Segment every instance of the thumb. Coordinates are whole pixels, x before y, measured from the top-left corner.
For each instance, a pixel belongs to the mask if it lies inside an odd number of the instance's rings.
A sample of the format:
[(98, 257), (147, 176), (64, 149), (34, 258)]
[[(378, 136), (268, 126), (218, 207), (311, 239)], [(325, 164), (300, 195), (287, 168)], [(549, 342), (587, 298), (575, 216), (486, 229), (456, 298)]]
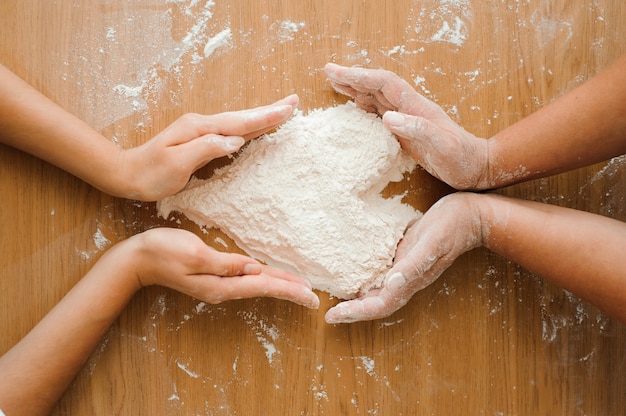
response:
[(441, 179), (439, 172), (442, 168), (441, 163), (441, 154), (450, 154), (450, 144), (448, 140), (449, 134), (437, 124), (423, 117), (407, 115), (399, 112), (387, 111), (382, 118), (385, 125), (390, 131), (398, 136), (398, 140), (402, 148), (409, 153), (416, 162), (434, 176)]
[(382, 287), (387, 290), (391, 296), (396, 297), (409, 298), (416, 292), (424, 288), (434, 281), (438, 276), (437, 272), (440, 256), (429, 252), (428, 248), (418, 243), (410, 249), (406, 255), (396, 262), (388, 272)]
[(408, 115), (393, 111), (387, 111), (383, 117), (383, 122), (393, 133), (406, 138), (416, 139), (422, 142), (435, 140), (442, 135), (442, 130), (438, 125), (423, 117)]
[(245, 143), (244, 138), (239, 136), (225, 136), (213, 134), (208, 134), (181, 145), (182, 159), (187, 161), (189, 166), (194, 166), (194, 170), (196, 170), (212, 160), (221, 157), (231, 154), (239, 150)]

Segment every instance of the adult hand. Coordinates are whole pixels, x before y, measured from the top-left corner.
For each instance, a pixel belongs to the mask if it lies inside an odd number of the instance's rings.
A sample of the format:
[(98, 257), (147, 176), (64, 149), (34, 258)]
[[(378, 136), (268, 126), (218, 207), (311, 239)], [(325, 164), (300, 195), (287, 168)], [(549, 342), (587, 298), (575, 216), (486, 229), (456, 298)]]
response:
[(305, 279), (287, 272), (259, 264), (254, 259), (240, 254), (220, 252), (208, 246), (196, 235), (185, 230), (168, 228), (156, 228), (137, 235), (113, 248), (110, 252), (119, 246), (132, 257), (130, 261), (139, 286), (145, 286), (157, 284), (168, 287), (215, 305), (226, 300), (259, 297), (272, 297), (287, 300), (311, 308), (318, 308), (320, 299), (312, 292), (310, 283)]
[(488, 164), (489, 153), (487, 140), (479, 139), (466, 131), (451, 119), (441, 107), (419, 94), (406, 82), (391, 71), (344, 67), (329, 63), (324, 68), (332, 86), (339, 93), (350, 96), (358, 106), (367, 111), (382, 115), (384, 124), (397, 136), (402, 147), (429, 173), (457, 189), (485, 189), (490, 187), (489, 181)]
[(298, 96), (292, 95), (271, 105), (235, 112), (229, 112), (213, 115), (185, 114), (151, 140), (138, 147), (121, 151), (120, 161), (122, 181), (127, 182), (129, 189), (125, 197), (148, 201), (158, 200), (180, 191), (187, 183), (192, 173), (213, 159), (227, 155), (236, 151), (248, 140), (275, 128), (290, 117), (298, 103)]
[(357, 299), (340, 303), (329, 310), (326, 314), (326, 322), (334, 324), (377, 319), (389, 316), (407, 303), (414, 294), (432, 283), (462, 254), (483, 244), (483, 234), (479, 206), (481, 195), (466, 193), (456, 193), (444, 197), (435, 204), (414, 224), (409, 228), (398, 246), (394, 263), (380, 289), (375, 289)]

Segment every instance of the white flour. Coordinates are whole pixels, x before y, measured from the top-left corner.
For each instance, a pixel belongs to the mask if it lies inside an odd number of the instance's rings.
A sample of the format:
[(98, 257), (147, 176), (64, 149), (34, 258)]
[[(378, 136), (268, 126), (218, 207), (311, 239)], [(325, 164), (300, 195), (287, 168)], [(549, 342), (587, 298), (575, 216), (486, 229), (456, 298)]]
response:
[(353, 298), (361, 291), (380, 283), (392, 262), (397, 244), (409, 223), (422, 214), (401, 201), (401, 195), (386, 199), (380, 194), (389, 182), (401, 180), (404, 173), (413, 169), (416, 165), (401, 148), (393, 135), (384, 127), (380, 118), (359, 109), (352, 103), (315, 111), (306, 116), (299, 112), (276, 132), (251, 142), (230, 165), (216, 171), (212, 178), (205, 180), (193, 179), (183, 191), (159, 202), (159, 213), (166, 218), (171, 211), (180, 211), (198, 224), (219, 228), (233, 239), (248, 254), (273, 266), (294, 272), (310, 279), (313, 287), (343, 299)]

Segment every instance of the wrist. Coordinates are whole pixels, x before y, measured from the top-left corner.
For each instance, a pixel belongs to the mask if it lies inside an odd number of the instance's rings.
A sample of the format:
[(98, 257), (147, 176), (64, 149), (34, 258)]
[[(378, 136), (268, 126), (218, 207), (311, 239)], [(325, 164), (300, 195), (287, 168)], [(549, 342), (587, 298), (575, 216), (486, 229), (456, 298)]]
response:
[(140, 190), (140, 186), (137, 184), (139, 180), (139, 176), (136, 171), (137, 165), (137, 161), (133, 160), (135, 152), (131, 149), (125, 149), (119, 148), (116, 158), (116, 167), (111, 174), (113, 190), (112, 195), (128, 199), (143, 200)]
[(485, 220), (483, 212), (485, 195), (468, 192), (457, 192), (443, 197), (427, 211), (424, 218), (430, 217), (428, 223), (438, 223), (437, 227), (442, 246), (446, 246), (448, 253), (455, 253), (457, 256), (474, 248), (484, 245), (484, 234)]
[(483, 150), (482, 148), (483, 159), (483, 163), (480, 178), (477, 185), (476, 189), (481, 190), (492, 189), (498, 187), (498, 185), (494, 183), (492, 172), (493, 166), (493, 144), (492, 137), (488, 139), (482, 140)]
[(117, 244), (107, 251), (98, 261), (89, 273), (101, 276), (108, 281), (111, 285), (115, 285), (121, 293), (126, 293), (133, 294), (145, 286), (138, 277), (138, 271), (144, 262), (141, 248), (141, 244), (136, 235)]
[(474, 203), (476, 207), (480, 220), (480, 235), (481, 245), (493, 251), (497, 248), (499, 236), (503, 234), (503, 230), (507, 227), (509, 216), (509, 208), (505, 206), (508, 198), (494, 194), (482, 194), (476, 196)]
[(169, 245), (175, 245), (173, 238), (176, 237), (170, 236), (169, 231), (180, 231), (175, 229), (163, 228), (155, 228), (135, 235), (120, 243), (115, 247), (121, 251), (120, 260), (124, 273), (129, 281), (133, 283), (136, 291), (146, 286), (159, 285), (168, 286), (168, 282), (162, 279), (163, 274), (169, 277), (169, 273), (162, 273), (165, 269), (178, 259), (169, 257)]
[(459, 203), (458, 212), (460, 213), (458, 221), (458, 227), (465, 235), (469, 235), (466, 251), (484, 245), (485, 225), (486, 220), (483, 213), (485, 203), (484, 199), (485, 195), (471, 192), (460, 192), (452, 195), (459, 199)]

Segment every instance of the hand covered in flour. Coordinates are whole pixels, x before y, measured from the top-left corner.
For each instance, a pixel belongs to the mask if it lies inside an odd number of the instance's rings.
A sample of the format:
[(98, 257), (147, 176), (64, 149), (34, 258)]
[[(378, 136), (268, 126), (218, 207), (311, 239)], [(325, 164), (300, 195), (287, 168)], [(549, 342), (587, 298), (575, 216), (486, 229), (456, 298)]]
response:
[(329, 63), (324, 68), (332, 86), (339, 93), (350, 96), (358, 106), (367, 111), (381, 115), (384, 123), (398, 138), (401, 145), (421, 166), (434, 176), (457, 189), (485, 189), (490, 187), (488, 176), (488, 141), (480, 139), (469, 133), (452, 120), (441, 107), (419, 94), (406, 82), (390, 71), (341, 66)]
[(481, 216), (478, 208), (481, 195), (468, 193), (456, 193), (444, 197), (435, 204), (414, 224), (408, 229), (398, 246), (394, 263), (380, 289), (375, 289), (357, 299), (342, 302), (330, 309), (326, 314), (326, 322), (334, 324), (377, 319), (389, 316), (407, 303), (414, 294), (432, 283), (462, 254), (483, 244)]
[(150, 201), (161, 199), (180, 191), (187, 183), (192, 173), (212, 160), (236, 152), (248, 140), (259, 136), (275, 128), (290, 118), (298, 103), (298, 96), (292, 95), (271, 105), (241, 111), (229, 112), (213, 115), (185, 114), (151, 140), (140, 146), (122, 152), (120, 163), (129, 188), (125, 196), (135, 199)]
[(121, 243), (132, 260), (133, 272), (141, 286), (162, 285), (215, 305), (228, 300), (258, 297), (272, 297), (287, 300), (311, 308), (318, 308), (319, 300), (312, 290), (308, 281), (300, 277), (287, 272), (262, 265), (251, 258), (240, 254), (220, 252), (208, 246), (193, 233), (179, 229), (159, 228), (147, 231)]

